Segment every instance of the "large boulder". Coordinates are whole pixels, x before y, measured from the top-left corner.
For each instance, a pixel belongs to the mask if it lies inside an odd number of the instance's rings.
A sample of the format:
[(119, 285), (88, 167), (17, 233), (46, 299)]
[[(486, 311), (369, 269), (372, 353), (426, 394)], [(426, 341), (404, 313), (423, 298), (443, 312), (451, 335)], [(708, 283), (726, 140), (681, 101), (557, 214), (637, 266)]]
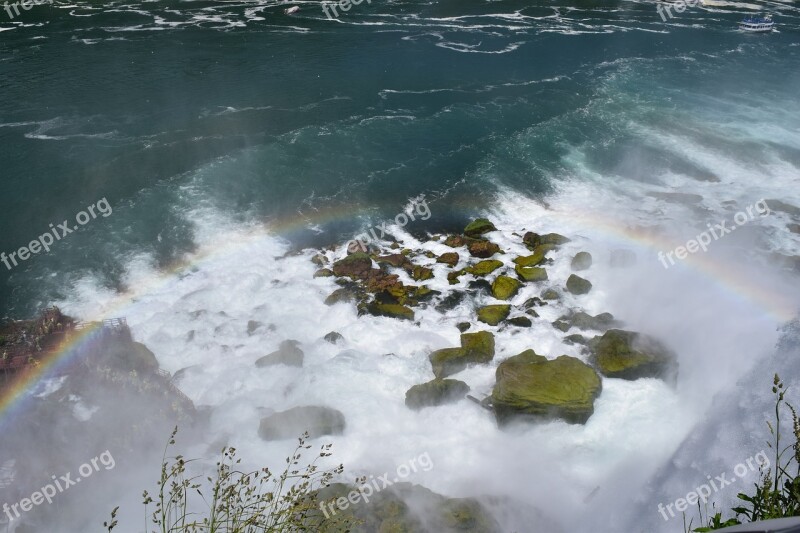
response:
[(571, 423), (585, 423), (594, 412), (594, 402), (601, 392), (601, 380), (594, 369), (574, 357), (563, 355), (554, 360), (549, 360), (531, 350), (527, 350), (502, 362), (498, 367), (496, 373), (496, 384), (490, 397), (498, 423), (503, 425), (515, 419), (546, 419), (559, 418)]
[(501, 275), (495, 279), (491, 286), (492, 295), (497, 299), (502, 300), (508, 300), (518, 293), (521, 284), (519, 281), (510, 277)]
[(496, 227), (488, 219), (482, 218), (478, 218), (466, 226), (463, 233), (469, 237), (478, 237), (483, 234), (492, 231), (496, 231)]
[(592, 286), (591, 282), (572, 273), (567, 280), (566, 285), (567, 290), (573, 294), (578, 295), (582, 295), (587, 293), (591, 290)]
[(436, 378), (443, 378), (461, 371), (471, 364), (487, 363), (493, 359), (495, 351), (495, 343), (493, 333), (484, 331), (472, 333), (462, 333), (461, 338), (461, 348), (448, 348), (437, 350), (431, 353), (429, 357)]
[(368, 254), (361, 252), (356, 252), (334, 263), (332, 269), (335, 276), (340, 277), (345, 276), (354, 279), (366, 279), (372, 267), (372, 259)]
[(258, 433), (261, 438), (268, 441), (296, 438), (308, 431), (310, 439), (326, 435), (339, 435), (343, 433), (346, 425), (344, 415), (338, 410), (322, 406), (301, 406), (267, 416), (261, 420)]
[(481, 307), (477, 311), (477, 316), (478, 320), (490, 325), (495, 326), (507, 318), (510, 313), (511, 307), (510, 305), (500, 304), (495, 305), (489, 305)]
[(406, 393), (405, 402), (406, 406), (412, 409), (417, 410), (427, 407), (436, 406), (456, 402), (464, 398), (469, 391), (469, 386), (465, 383), (461, 381), (452, 379), (438, 379), (438, 378), (426, 383), (413, 386)]
[(459, 259), (459, 254), (455, 252), (447, 252), (440, 255), (437, 259), (437, 263), (441, 263), (446, 264), (453, 267), (458, 263)]
[(632, 380), (643, 378), (660, 378), (673, 384), (677, 376), (678, 365), (675, 354), (654, 338), (634, 332), (616, 329), (610, 329), (605, 334), (591, 340), (589, 345), (592, 352), (591, 361), (604, 376)]
[(255, 363), (257, 367), (266, 367), (281, 364), (289, 366), (299, 367), (303, 367), (304, 353), (298, 346), (299, 342), (294, 340), (286, 340), (280, 343), (279, 349), (265, 356), (258, 359)]
[(540, 245), (545, 244), (556, 246), (563, 244), (571, 240), (557, 233), (552, 233), (544, 235), (540, 235), (534, 232), (526, 232), (523, 238), (523, 242), (529, 249), (533, 250)]

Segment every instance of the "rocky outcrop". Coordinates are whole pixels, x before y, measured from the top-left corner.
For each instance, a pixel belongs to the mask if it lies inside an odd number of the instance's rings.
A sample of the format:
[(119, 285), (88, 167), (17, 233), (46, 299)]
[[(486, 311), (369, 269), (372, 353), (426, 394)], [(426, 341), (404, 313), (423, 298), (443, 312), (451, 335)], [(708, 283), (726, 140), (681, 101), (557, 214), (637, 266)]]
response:
[(307, 431), (311, 439), (326, 435), (339, 435), (343, 433), (346, 426), (344, 415), (338, 410), (322, 406), (301, 406), (267, 416), (261, 420), (258, 433), (261, 438), (268, 441), (287, 439), (295, 439)]
[(515, 419), (526, 419), (545, 420), (559, 418), (571, 423), (585, 423), (594, 412), (594, 402), (601, 392), (601, 381), (594, 369), (574, 357), (563, 355), (554, 360), (538, 355), (532, 350), (527, 350), (502, 362), (498, 367), (496, 373), (496, 383), (491, 396), (491, 402), (498, 422), (501, 426)]
[(610, 329), (605, 334), (591, 340), (589, 344), (592, 354), (591, 361), (597, 368), (599, 372), (608, 377), (635, 380), (641, 378), (659, 378), (671, 383), (675, 382), (677, 375), (677, 363), (676, 356), (660, 342), (653, 338), (634, 332), (616, 329)]
[(452, 379), (438, 379), (438, 378), (426, 383), (413, 386), (406, 392), (405, 403), (407, 407), (416, 410), (426, 407), (437, 406), (456, 402), (464, 398), (469, 391), (469, 386), (465, 383), (461, 381)]
[(334, 263), (332, 269), (335, 276), (340, 277), (348, 277), (352, 279), (366, 279), (372, 267), (372, 259), (367, 253), (359, 252), (350, 255)]

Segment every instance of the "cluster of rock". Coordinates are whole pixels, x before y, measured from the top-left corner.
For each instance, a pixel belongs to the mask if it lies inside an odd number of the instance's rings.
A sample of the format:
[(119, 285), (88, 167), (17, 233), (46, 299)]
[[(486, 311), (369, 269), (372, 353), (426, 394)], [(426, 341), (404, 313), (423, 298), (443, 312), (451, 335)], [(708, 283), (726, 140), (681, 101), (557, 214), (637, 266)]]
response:
[[(490, 326), (526, 328), (538, 317), (537, 308), (562, 298), (562, 290), (579, 297), (592, 291), (592, 282), (574, 273), (592, 268), (593, 258), (588, 252), (579, 252), (569, 260), (572, 271), (560, 291), (550, 283), (547, 267), (554, 262), (549, 256), (570, 240), (557, 233), (540, 234), (530, 231), (521, 236), (521, 242), (531, 253), (513, 258), (513, 268), (500, 259), (506, 253), (486, 236), (498, 230), (488, 219), (478, 219), (467, 225), (461, 234), (435, 235), (429, 239), (455, 250), (437, 255), (428, 250), (410, 250), (392, 242), (388, 251), (375, 247), (367, 253), (357, 252), (331, 263), (325, 255), (319, 254), (312, 260), (320, 267), (314, 277), (336, 277), (339, 287), (325, 300), (328, 305), (353, 301), (360, 313), (409, 320), (415, 320), (415, 308), (432, 305), (443, 314), (458, 305), (470, 294), (485, 294), (500, 302), (477, 306), (474, 321)], [(565, 333), (573, 329), (605, 332), (590, 339), (577, 332), (564, 337), (564, 343), (582, 345), (587, 361), (566, 354), (552, 360), (529, 349), (500, 363), (496, 371), (496, 386), (481, 403), (493, 410), (500, 426), (514, 419), (561, 419), (574, 423), (585, 423), (594, 411), (594, 402), (602, 390), (601, 376), (620, 379), (659, 378), (674, 384), (677, 373), (676, 357), (655, 339), (634, 332), (617, 329), (620, 325), (609, 312), (593, 316), (580, 310), (572, 310), (552, 322), (553, 327)], [(462, 332), (460, 346), (435, 350), (429, 357), (435, 379), (412, 387), (406, 394), (406, 406), (415, 410), (460, 401), (470, 390), (466, 383), (449, 377), (472, 365), (488, 365), (495, 356), (495, 338), (491, 330), (466, 333), (474, 324), (463, 321), (456, 326)], [(446, 280), (449, 285), (460, 284), (463, 276), (470, 276), (466, 290), (456, 289), (445, 295), (421, 283), (434, 278), (433, 264), (447, 265)], [(541, 296), (527, 299), (521, 306), (509, 303), (526, 284), (542, 284)], [(612, 266), (629, 266), (636, 258), (617, 250), (611, 259)], [(265, 358), (273, 361), (286, 357), (294, 348), (282, 345), (282, 350)], [(397, 270), (402, 270), (417, 284), (403, 283)]]

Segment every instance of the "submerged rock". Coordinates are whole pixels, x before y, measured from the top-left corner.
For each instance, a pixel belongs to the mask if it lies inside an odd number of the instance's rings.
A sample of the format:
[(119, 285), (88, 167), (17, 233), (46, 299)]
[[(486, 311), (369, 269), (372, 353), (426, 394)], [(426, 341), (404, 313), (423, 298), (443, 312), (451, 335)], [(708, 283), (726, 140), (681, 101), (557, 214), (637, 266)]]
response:
[(477, 311), (477, 316), (478, 320), (487, 324), (494, 326), (507, 318), (510, 312), (511, 306), (509, 305), (497, 304), (499, 305), (489, 305), (481, 307)]
[(267, 416), (261, 420), (258, 433), (261, 438), (268, 441), (297, 438), (305, 432), (309, 433), (310, 439), (326, 435), (339, 435), (343, 433), (346, 426), (344, 415), (338, 410), (322, 406), (301, 406)]
[(571, 267), (573, 270), (580, 271), (585, 270), (591, 267), (592, 263), (592, 257), (590, 253), (586, 252), (578, 252), (573, 258), (571, 262)]
[(578, 295), (582, 295), (587, 293), (591, 290), (592, 286), (591, 282), (572, 273), (567, 280), (566, 285), (567, 290), (573, 294)]
[(676, 356), (659, 341), (651, 337), (634, 332), (616, 329), (610, 329), (603, 336), (593, 338), (588, 344), (592, 352), (591, 361), (603, 375), (608, 377), (635, 380), (641, 378), (659, 378), (673, 384), (677, 376), (677, 363)]
[(461, 348), (447, 348), (434, 351), (429, 356), (433, 369), (434, 375), (438, 378), (443, 378), (461, 371), (471, 364), (488, 363), (494, 357), (495, 349), (494, 335), (490, 332), (483, 331), (474, 333), (462, 333), (461, 338)]
[(470, 389), (468, 385), (462, 381), (451, 379), (438, 379), (438, 378), (426, 383), (413, 386), (406, 392), (405, 403), (409, 408), (417, 410), (422, 408), (447, 404), (456, 402), (464, 398)]
[(563, 355), (554, 360), (538, 355), (532, 350), (527, 350), (502, 362), (498, 367), (496, 373), (497, 381), (490, 398), (499, 424), (503, 425), (517, 418), (549, 419), (559, 418), (571, 423), (585, 423), (593, 413), (595, 400), (601, 392), (601, 381), (594, 369), (574, 357)]
[(492, 231), (496, 231), (496, 227), (488, 219), (482, 218), (478, 218), (466, 226), (463, 233), (469, 237), (478, 237), (488, 232)]
[(343, 287), (336, 290), (332, 293), (325, 299), (324, 303), (329, 306), (344, 302), (345, 303), (354, 301), (358, 299), (358, 295), (352, 288)]
[(297, 367), (303, 367), (304, 354), (302, 350), (298, 348), (299, 342), (295, 340), (285, 340), (280, 343), (279, 349), (265, 356), (258, 359), (255, 363), (257, 367), (263, 367), (272, 366), (280, 364)]
[(542, 293), (542, 299), (545, 300), (560, 300), (561, 296), (559, 292), (555, 289), (551, 288), (546, 290)]
[(495, 279), (491, 286), (492, 295), (499, 300), (508, 300), (517, 294), (521, 285), (519, 281), (510, 277), (501, 275)]
[(333, 344), (337, 344), (339, 340), (344, 340), (344, 337), (339, 333), (335, 331), (330, 332), (324, 336), (324, 340), (328, 342)]

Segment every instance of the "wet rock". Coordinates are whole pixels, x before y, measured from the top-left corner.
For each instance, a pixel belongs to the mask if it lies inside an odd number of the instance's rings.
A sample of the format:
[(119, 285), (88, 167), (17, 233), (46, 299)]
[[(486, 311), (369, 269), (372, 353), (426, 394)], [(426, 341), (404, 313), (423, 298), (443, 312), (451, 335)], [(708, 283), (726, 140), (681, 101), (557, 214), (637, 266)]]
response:
[(542, 293), (542, 299), (551, 301), (556, 300), (560, 300), (561, 296), (559, 292), (555, 289), (549, 288)]
[(344, 431), (346, 424), (344, 415), (338, 410), (322, 406), (302, 406), (275, 413), (264, 418), (260, 421), (259, 434), (260, 438), (269, 441), (287, 439), (295, 439), (305, 432), (309, 433), (309, 438), (315, 438), (326, 435), (341, 435)]
[(566, 283), (566, 287), (569, 292), (576, 295), (581, 295), (586, 294), (592, 289), (592, 285), (589, 281), (574, 274), (571, 274), (568, 279)]
[(411, 275), (412, 278), (417, 281), (424, 281), (433, 278), (434, 274), (432, 269), (419, 265), (415, 265), (412, 270)]
[(468, 248), (469, 252), (473, 257), (484, 258), (488, 258), (501, 251), (498, 245), (489, 241), (480, 240), (469, 243)]
[(311, 258), (311, 262), (316, 265), (321, 267), (325, 265), (328, 261), (327, 257), (321, 254), (316, 254)]
[(352, 279), (366, 279), (372, 268), (372, 259), (368, 254), (361, 252), (356, 252), (338, 261), (333, 264), (333, 272), (335, 276), (340, 277), (346, 276)]
[(540, 245), (547, 244), (557, 246), (570, 241), (571, 240), (557, 233), (551, 233), (544, 235), (540, 235), (534, 232), (526, 232), (523, 238), (523, 242), (529, 249), (533, 250)]
[(279, 349), (265, 356), (258, 359), (255, 363), (257, 367), (266, 367), (281, 364), (289, 366), (299, 367), (303, 367), (304, 354), (302, 350), (298, 348), (299, 342), (295, 340), (286, 340), (280, 343)]
[(511, 305), (489, 305), (482, 307), (477, 310), (477, 316), (478, 320), (487, 324), (494, 326), (507, 318), (510, 312)]
[(443, 244), (453, 248), (461, 247), (466, 245), (473, 240), (467, 237), (459, 235), (450, 235), (444, 240)]
[(447, 278), (448, 282), (452, 285), (457, 284), (459, 281), (459, 277), (465, 274), (465, 270), (458, 270), (460, 271), (455, 271), (448, 273)]
[(487, 363), (492, 360), (495, 352), (494, 335), (490, 332), (483, 331), (474, 333), (462, 333), (461, 338), (461, 348), (447, 348), (434, 351), (429, 356), (434, 374), (438, 378), (443, 378), (461, 371), (471, 364)]
[(247, 324), (247, 332), (248, 336), (252, 336), (253, 333), (258, 329), (264, 325), (262, 322), (251, 320), (249, 320)]
[(327, 297), (324, 303), (329, 306), (342, 302), (346, 303), (355, 301), (358, 297), (357, 293), (350, 288), (344, 287), (336, 290)]
[(514, 259), (514, 263), (523, 267), (530, 267), (539, 265), (545, 262), (547, 253), (556, 248), (556, 246), (551, 244), (541, 244), (536, 246), (532, 255), (526, 256), (521, 256)]
[(800, 217), (800, 208), (788, 203), (775, 199), (770, 199), (764, 201), (770, 210), (782, 212), (790, 215), (794, 217)]
[(537, 282), (544, 281), (548, 279), (547, 271), (543, 268), (539, 267), (524, 267), (517, 265), (515, 267), (515, 271), (519, 278), (527, 282)]
[(333, 271), (327, 268), (323, 268), (316, 271), (315, 272), (313, 276), (314, 278), (325, 277), (331, 277), (334, 275)]
[(674, 383), (677, 375), (677, 362), (675, 354), (668, 350), (662, 343), (651, 337), (634, 332), (615, 329), (610, 329), (603, 336), (593, 338), (588, 344), (592, 352), (591, 361), (603, 375), (608, 377), (635, 380), (641, 378), (660, 378), (670, 383)]
[(510, 324), (519, 327), (532, 327), (532, 321), (528, 318), (524, 316), (519, 316), (517, 317), (510, 318), (506, 321)]
[(469, 282), (468, 287), (473, 294), (484, 294), (488, 296), (492, 295), (492, 284), (484, 279), (477, 279)]
[(564, 342), (571, 345), (576, 344), (586, 345), (589, 341), (585, 337), (579, 334), (572, 334), (564, 338)]
[(515, 419), (548, 419), (559, 418), (571, 423), (585, 423), (594, 412), (594, 402), (601, 392), (601, 381), (596, 371), (578, 359), (563, 355), (554, 360), (538, 355), (532, 350), (527, 350), (500, 363), (496, 372), (496, 384), (492, 393), (491, 400), (499, 424), (503, 425)]
[(423, 384), (413, 386), (406, 392), (405, 401), (406, 406), (412, 409), (417, 410), (427, 407), (437, 406), (456, 402), (464, 398), (470, 389), (468, 385), (461, 381), (453, 379), (438, 379), (438, 378)]
[(445, 313), (452, 310), (463, 302), (467, 295), (464, 291), (452, 291), (439, 302), (434, 308), (441, 313)]
[(585, 270), (591, 267), (592, 263), (592, 257), (590, 253), (586, 252), (578, 252), (573, 258), (571, 262), (571, 268), (576, 271), (580, 271)]
[(366, 312), (374, 316), (380, 316), (408, 320), (414, 320), (415, 315), (413, 310), (403, 305), (387, 303), (371, 302), (366, 307)]
[(491, 286), (492, 295), (497, 299), (502, 300), (508, 300), (518, 293), (521, 284), (519, 281), (510, 277), (501, 275), (495, 279)]
[(471, 325), (469, 322), (461, 322), (456, 324), (457, 329), (462, 333), (470, 329)]
[(447, 252), (440, 255), (437, 259), (437, 263), (441, 263), (449, 265), (450, 267), (454, 267), (458, 262), (460, 258), (458, 253), (454, 252)]
[(337, 344), (340, 340), (344, 340), (344, 337), (339, 333), (335, 331), (330, 332), (324, 336), (324, 340), (328, 342), (333, 344)]
[(800, 234), (800, 224), (788, 224), (787, 227), (789, 231), (796, 234)]
[(394, 254), (376, 257), (376, 261), (379, 265), (384, 264), (389, 265), (393, 267), (400, 268), (409, 268), (413, 265), (408, 258), (401, 253), (399, 254)]
[(490, 259), (480, 261), (474, 265), (469, 266), (464, 269), (464, 271), (478, 277), (483, 277), (503, 266), (503, 262), (498, 260)]
[(593, 330), (604, 331), (609, 328), (620, 325), (615, 319), (613, 315), (609, 313), (603, 313), (593, 316), (581, 311), (559, 317), (557, 322), (563, 322), (567, 324), (567, 328), (561, 331), (566, 331), (571, 327), (575, 327), (582, 330)]
[(466, 226), (463, 233), (467, 236), (475, 238), (491, 231), (496, 231), (496, 227), (488, 219), (482, 218), (478, 218)]
[(525, 309), (529, 309), (538, 306), (544, 306), (548, 304), (538, 297), (532, 297), (525, 301), (522, 306)]

